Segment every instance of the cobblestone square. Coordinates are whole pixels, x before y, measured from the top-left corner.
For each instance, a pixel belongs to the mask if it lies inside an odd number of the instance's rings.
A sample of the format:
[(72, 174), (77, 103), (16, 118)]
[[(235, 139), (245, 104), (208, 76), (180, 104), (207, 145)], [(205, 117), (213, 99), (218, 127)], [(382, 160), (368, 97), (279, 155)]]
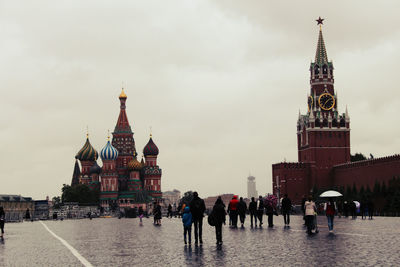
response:
[(320, 232), (312, 236), (307, 236), (300, 216), (292, 216), (291, 227), (288, 229), (283, 226), (282, 215), (274, 218), (275, 227), (271, 229), (267, 227), (251, 229), (247, 220), (244, 229), (230, 229), (227, 225), (223, 229), (223, 244), (221, 248), (216, 247), (214, 228), (210, 227), (204, 219), (203, 236), (204, 244), (200, 246), (185, 246), (183, 242), (183, 230), (180, 218), (162, 219), (162, 226), (157, 227), (152, 224), (152, 218), (144, 219), (142, 227), (137, 219), (100, 218), (96, 219), (53, 221), (36, 222), (10, 223), (6, 225), (5, 240), (0, 245), (0, 265), (5, 266), (81, 266), (82, 264), (63, 243), (52, 235), (45, 226), (65, 241), (93, 266), (298, 266), (396, 266), (400, 260), (398, 246), (400, 242), (400, 222), (398, 218), (385, 218), (379, 217), (372, 220), (352, 220), (348, 218), (335, 218), (335, 234), (329, 234), (326, 225), (326, 218), (322, 216), (318, 218)]

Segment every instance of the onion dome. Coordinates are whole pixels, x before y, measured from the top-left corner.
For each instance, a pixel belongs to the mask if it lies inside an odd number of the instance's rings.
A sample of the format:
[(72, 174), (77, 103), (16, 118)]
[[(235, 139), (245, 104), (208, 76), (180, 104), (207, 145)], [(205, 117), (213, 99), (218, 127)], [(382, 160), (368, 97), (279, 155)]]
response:
[(98, 162), (96, 160), (94, 164), (91, 168), (90, 166), (89, 173), (90, 174), (100, 174), (101, 170), (102, 170), (100, 166), (96, 163)]
[(122, 91), (120, 95), (119, 96), (120, 99), (126, 99), (127, 97), (128, 96), (124, 93), (124, 89), (122, 87)]
[(118, 152), (116, 148), (111, 145), (110, 140), (108, 140), (106, 146), (101, 150), (100, 155), (100, 156), (103, 161), (106, 160), (115, 160), (118, 156)]
[(86, 142), (79, 152), (77, 154), (75, 158), (80, 160), (81, 161), (95, 161), (98, 157), (98, 152), (94, 149), (90, 143), (89, 139), (87, 136)]
[(147, 144), (144, 148), (143, 150), (143, 154), (146, 156), (157, 156), (159, 154), (159, 150), (157, 146), (155, 144), (152, 139), (152, 135), (150, 135), (150, 139)]
[(136, 170), (140, 170), (142, 168), (142, 164), (134, 157), (131, 161), (129, 161), (127, 166), (130, 171)]

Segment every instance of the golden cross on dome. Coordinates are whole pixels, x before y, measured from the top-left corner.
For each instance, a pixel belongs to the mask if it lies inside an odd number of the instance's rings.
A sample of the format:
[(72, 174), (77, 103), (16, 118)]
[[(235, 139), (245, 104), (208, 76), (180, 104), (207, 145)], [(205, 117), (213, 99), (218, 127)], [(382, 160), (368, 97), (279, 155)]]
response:
[(87, 129), (86, 136), (88, 139), (89, 137), (89, 133), (88, 126), (87, 124), (86, 131)]
[(110, 130), (108, 128), (108, 141), (110, 141)]

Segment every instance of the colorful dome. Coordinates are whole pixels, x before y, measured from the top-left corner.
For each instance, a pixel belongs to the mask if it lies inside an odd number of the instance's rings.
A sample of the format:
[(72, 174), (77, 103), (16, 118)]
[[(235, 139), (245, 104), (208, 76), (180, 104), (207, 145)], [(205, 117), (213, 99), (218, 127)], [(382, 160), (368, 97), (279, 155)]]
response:
[(92, 174), (100, 174), (101, 170), (102, 170), (100, 166), (96, 163), (98, 162), (96, 160), (94, 164), (91, 168), (90, 166), (89, 173)]
[(118, 152), (116, 148), (111, 145), (110, 141), (109, 139), (105, 147), (101, 150), (100, 155), (100, 156), (103, 161), (106, 160), (115, 160), (118, 156)]
[(142, 168), (142, 164), (134, 157), (131, 161), (129, 161), (127, 166), (130, 171), (135, 170), (140, 170)]
[(143, 150), (143, 154), (146, 156), (157, 156), (159, 153), (158, 147), (155, 144), (152, 139), (152, 137), (150, 134), (150, 139), (146, 146), (145, 146)]
[(79, 152), (77, 154), (75, 157), (81, 161), (95, 161), (98, 157), (98, 153), (92, 146), (89, 141), (89, 138), (87, 138), (86, 142)]

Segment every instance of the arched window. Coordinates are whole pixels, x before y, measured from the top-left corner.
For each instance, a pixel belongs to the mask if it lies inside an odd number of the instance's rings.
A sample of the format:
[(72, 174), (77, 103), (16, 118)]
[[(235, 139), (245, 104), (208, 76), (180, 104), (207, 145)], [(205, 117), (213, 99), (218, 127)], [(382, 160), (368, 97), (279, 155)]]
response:
[(316, 65), (314, 67), (314, 73), (315, 75), (319, 74), (319, 67), (320, 66)]
[(315, 121), (315, 127), (320, 127), (321, 123), (320, 125), (320, 120), (318, 117)]
[(328, 120), (325, 118), (323, 121), (323, 127), (328, 127)]
[(327, 65), (323, 65), (322, 69), (323, 67), (323, 74), (328, 74), (328, 66)]
[(333, 119), (332, 123), (332, 127), (338, 127), (338, 123), (336, 118), (334, 119)]
[(340, 121), (340, 127), (345, 127), (345, 121), (343, 117)]

